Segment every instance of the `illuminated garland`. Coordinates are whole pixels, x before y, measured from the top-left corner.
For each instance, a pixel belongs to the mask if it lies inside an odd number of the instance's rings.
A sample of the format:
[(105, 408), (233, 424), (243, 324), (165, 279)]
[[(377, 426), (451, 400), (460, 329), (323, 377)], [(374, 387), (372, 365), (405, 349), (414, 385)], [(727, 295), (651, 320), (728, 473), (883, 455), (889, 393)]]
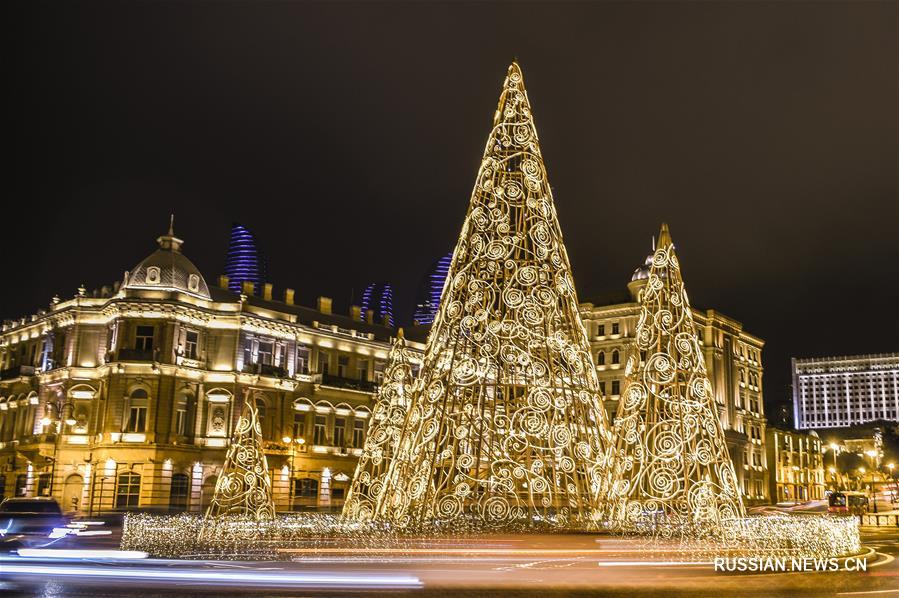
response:
[(257, 410), (249, 396), (245, 395), (243, 410), (237, 423), (231, 443), (226, 454), (221, 476), (218, 478), (212, 500), (206, 512), (207, 527), (215, 525), (215, 519), (225, 516), (234, 515), (244, 516), (256, 521), (271, 520), (274, 516), (274, 505), (272, 497), (272, 487), (262, 443), (262, 432)]
[(469, 519), (503, 527), (516, 520), (545, 521), (564, 527), (573, 520), (589, 526), (596, 517), (599, 496), (607, 471), (608, 430), (586, 332), (581, 320), (570, 268), (520, 68), (515, 62), (509, 68), (464, 223), (444, 287), (440, 307), (428, 339), (421, 374), (414, 387), (397, 458), (389, 467), (389, 493), (381, 493), (374, 516), (401, 526)]
[(647, 283), (640, 295), (641, 310), (636, 330), (636, 354), (629, 357), (626, 368), (626, 382), (614, 428), (617, 442), (614, 479), (609, 498), (612, 527), (656, 533), (673, 529), (694, 534), (703, 530), (720, 533), (725, 522), (746, 516), (734, 469), (729, 455), (675, 251), (667, 227), (663, 224)]
[(409, 403), (409, 395), (413, 381), (413, 375), (408, 352), (402, 329), (400, 329), (389, 356), (382, 383), (379, 387), (377, 397), (364, 447), (343, 510), (343, 516), (351, 520), (366, 521), (371, 519), (376, 504), (384, 492), (390, 490), (387, 480), (387, 472), (396, 452)]
[[(335, 516), (321, 513), (279, 514), (273, 520), (261, 521), (239, 516), (223, 516), (210, 529), (197, 514), (177, 514), (125, 513), (120, 548), (147, 552), (154, 557), (167, 558), (264, 559), (289, 559), (297, 557), (290, 549), (302, 549), (305, 555), (314, 556), (320, 549), (322, 554), (336, 547), (352, 547), (359, 558), (369, 558), (385, 550), (415, 555), (424, 544), (449, 539), (457, 546), (472, 539), (483, 539), (485, 529), (457, 524), (411, 530), (376, 522), (350, 523)], [(816, 558), (821, 559), (857, 554), (861, 551), (857, 518), (850, 517), (804, 516), (780, 517), (763, 516), (732, 520), (725, 523), (720, 534), (701, 537), (662, 524), (659, 536), (630, 538), (626, 544), (617, 544), (625, 551), (628, 545), (646, 551), (648, 561), (661, 551), (667, 559), (689, 561), (727, 556)], [(513, 532), (533, 533), (533, 529), (519, 524), (504, 528), (504, 533)], [(568, 530), (544, 526), (543, 532)]]

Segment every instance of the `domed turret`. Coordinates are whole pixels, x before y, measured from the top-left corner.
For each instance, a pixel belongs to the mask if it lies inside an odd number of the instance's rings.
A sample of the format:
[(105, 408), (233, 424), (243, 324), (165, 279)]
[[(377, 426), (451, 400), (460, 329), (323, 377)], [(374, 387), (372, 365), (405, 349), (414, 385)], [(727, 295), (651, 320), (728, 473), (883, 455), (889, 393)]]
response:
[(201, 273), (191, 261), (181, 253), (182, 240), (174, 236), (172, 219), (168, 233), (157, 238), (159, 249), (143, 260), (129, 272), (126, 271), (123, 289), (156, 290), (165, 290), (181, 292), (205, 299), (211, 299), (208, 287)]

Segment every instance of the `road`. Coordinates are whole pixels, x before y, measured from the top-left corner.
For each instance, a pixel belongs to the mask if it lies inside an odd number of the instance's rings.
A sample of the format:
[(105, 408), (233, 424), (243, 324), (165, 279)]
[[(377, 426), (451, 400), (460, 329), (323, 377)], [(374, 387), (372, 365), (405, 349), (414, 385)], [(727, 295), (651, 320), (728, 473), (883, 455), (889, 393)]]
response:
[(649, 555), (632, 541), (592, 535), (507, 536), (461, 541), (424, 542), (412, 552), (370, 555), (360, 550), (337, 549), (327, 554), (292, 553), (292, 562), (229, 562), (99, 559), (82, 560), (8, 557), (0, 561), (0, 582), (5, 590), (24, 595), (63, 597), (68, 596), (179, 596), (239, 594), (278, 596), (349, 592), (353, 594), (468, 595), (617, 595), (762, 596), (899, 596), (899, 529), (877, 530), (863, 529), (863, 542), (870, 550), (867, 572), (717, 573), (711, 563), (676, 562), (663, 553)]

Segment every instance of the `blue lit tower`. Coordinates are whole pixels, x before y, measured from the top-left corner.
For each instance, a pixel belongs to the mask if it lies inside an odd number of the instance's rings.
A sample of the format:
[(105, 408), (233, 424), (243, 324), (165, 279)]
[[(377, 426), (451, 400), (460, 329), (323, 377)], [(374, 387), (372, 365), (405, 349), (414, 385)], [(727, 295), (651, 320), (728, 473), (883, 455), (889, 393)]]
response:
[(416, 299), (416, 308), (412, 319), (419, 324), (424, 325), (433, 323), (439, 307), (442, 292), (452, 259), (452, 251), (433, 263), (421, 282)]
[(362, 310), (364, 314), (369, 310), (373, 310), (375, 322), (382, 323), (385, 316), (386, 316), (391, 327), (394, 325), (393, 310), (393, 293), (392, 284), (385, 282), (375, 282), (368, 285), (363, 292), (362, 301)]
[(233, 223), (231, 231), (230, 240), (225, 269), (225, 273), (229, 279), (228, 287), (231, 291), (240, 292), (244, 281), (251, 281), (257, 289), (265, 280), (265, 263), (264, 258), (258, 248), (255, 236), (245, 227), (238, 223)]

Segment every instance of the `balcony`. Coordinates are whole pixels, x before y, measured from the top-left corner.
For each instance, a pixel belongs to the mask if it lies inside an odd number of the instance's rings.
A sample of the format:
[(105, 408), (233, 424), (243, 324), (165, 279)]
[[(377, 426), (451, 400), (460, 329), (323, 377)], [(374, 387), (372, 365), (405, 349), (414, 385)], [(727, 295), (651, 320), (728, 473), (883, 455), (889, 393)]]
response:
[(131, 349), (124, 348), (118, 350), (118, 361), (154, 361), (154, 354), (153, 350)]
[(33, 376), (35, 373), (35, 366), (19, 365), (21, 366), (14, 366), (0, 371), (0, 380), (6, 380), (29, 376)]
[(354, 390), (364, 392), (374, 392), (377, 388), (377, 384), (371, 381), (345, 378), (340, 376), (322, 373), (322, 385), (345, 389)]
[(285, 369), (279, 366), (268, 364), (259, 364), (249, 363), (244, 365), (242, 371), (243, 373), (254, 374), (271, 377), (284, 378), (287, 374)]

